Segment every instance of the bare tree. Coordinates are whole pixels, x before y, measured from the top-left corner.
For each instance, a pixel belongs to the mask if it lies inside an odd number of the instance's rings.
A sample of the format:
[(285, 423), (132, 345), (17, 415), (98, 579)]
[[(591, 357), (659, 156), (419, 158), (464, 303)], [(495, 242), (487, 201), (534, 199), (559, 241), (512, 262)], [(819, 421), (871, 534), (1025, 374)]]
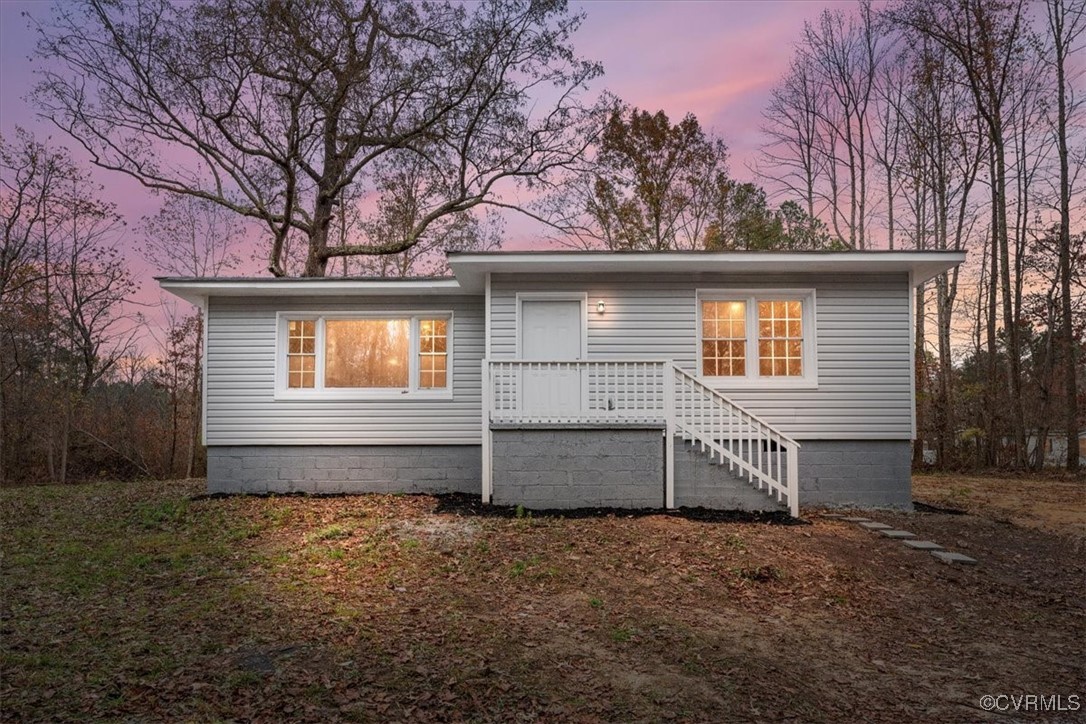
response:
[(10, 141), (0, 137), (0, 215), (3, 225), (3, 245), (0, 249), (0, 304), (10, 295), (41, 281), (45, 270), (41, 263), (44, 243), (42, 229), (49, 201), (57, 192), (57, 185), (66, 178), (70, 178), (71, 166), (63, 157), (38, 142), (24, 129), (16, 127), (14, 140)]
[[(5, 451), (0, 467), (4, 478), (8, 476), (7, 452), (40, 443), (50, 479), (62, 482), (66, 479), (71, 435), (88, 392), (128, 349), (132, 330), (123, 324), (122, 302), (135, 288), (115, 245), (122, 224), (114, 208), (100, 200), (102, 189), (94, 185), (64, 152), (36, 142), (30, 135), (20, 131), (14, 143), (0, 143), (3, 170), (0, 194), (5, 229), (0, 298), (0, 447)], [(18, 398), (17, 414), (12, 417), (7, 411)]]
[[(375, 182), (382, 194), (368, 211), (366, 199), (345, 199), (339, 214), (339, 239), (345, 239), (359, 234), (368, 238), (400, 238), (418, 224), (420, 219), (444, 192), (431, 174), (429, 165), (416, 157), (398, 158), (386, 157), (376, 167)], [(342, 259), (341, 273), (348, 275), (352, 268), (361, 274), (385, 277), (442, 276), (449, 274), (446, 253), (454, 251), (484, 251), (500, 248), (504, 220), (495, 210), (490, 208), (469, 210), (447, 215), (434, 222), (424, 240), (398, 254)]]
[(51, 326), (45, 384), (51, 385), (54, 414), (49, 417), (47, 451), (51, 479), (65, 483), (73, 428), (89, 392), (131, 349), (136, 331), (124, 312), (123, 305), (137, 287), (115, 242), (123, 224), (113, 205), (101, 201), (102, 190), (80, 174), (66, 184), (57, 206), (65, 210), (53, 223), (47, 243), (50, 254), (46, 279), (45, 313), (56, 320)]
[[(437, 220), (483, 205), (516, 207), (501, 196), (503, 189), (535, 184), (570, 166), (582, 153), (593, 125), (591, 113), (580, 105), (579, 92), (601, 72), (599, 65), (576, 58), (569, 40), (584, 16), (568, 14), (565, 0), (488, 0), (470, 6), (450, 0), (419, 4), (404, 0), (323, 0), (316, 2), (245, 0), (203, 0), (181, 5), (164, 0), (88, 0), (80, 5), (60, 4), (52, 22), (40, 27), (39, 56), (50, 59), (34, 97), (45, 115), (87, 149), (96, 165), (128, 174), (150, 188), (202, 198), (260, 222), (271, 237), (267, 268), (281, 276), (285, 249), (291, 236), (301, 236), (306, 246), (304, 275), (323, 276), (330, 259), (345, 256), (400, 253), (421, 242)], [(335, 204), (354, 186), (367, 186), (375, 163), (391, 156), (421, 161), (442, 191), (402, 236), (329, 245)]]
[(1072, 285), (1070, 216), (1072, 196), (1068, 123), (1073, 112), (1082, 102), (1082, 98), (1075, 98), (1075, 86), (1068, 77), (1068, 60), (1086, 26), (1086, 0), (1048, 0), (1046, 8), (1052, 51), (1049, 57), (1056, 74), (1056, 95), (1057, 105), (1055, 129), (1059, 167), (1059, 267), (1061, 306), (1060, 344), (1064, 359), (1064, 376), (1063, 383), (1066, 399), (1064, 422), (1067, 445), (1066, 465), (1069, 470), (1077, 470), (1079, 466), (1078, 437), (1079, 422), (1076, 347), (1072, 311)]
[[(907, 57), (910, 71), (899, 118), (905, 130), (905, 143), (913, 162), (907, 165), (912, 169), (911, 182), (923, 190), (923, 199), (929, 208), (924, 214), (925, 231), (922, 238), (930, 241), (926, 248), (945, 250), (963, 250), (973, 227), (975, 208), (972, 192), (986, 152), (984, 137), (975, 121), (971, 103), (966, 91), (948, 77), (954, 68), (947, 63), (944, 50), (921, 37)], [(938, 365), (937, 386), (930, 407), (934, 420), (937, 460), (945, 466), (953, 449), (956, 424), (954, 416), (951, 325), (961, 269), (955, 269), (933, 280)]]
[[(238, 267), (242, 263), (237, 250), (244, 238), (244, 229), (238, 217), (213, 202), (194, 196), (170, 195), (154, 216), (144, 218), (142, 225), (144, 241), (140, 250), (144, 258), (162, 273), (178, 276), (215, 277)], [(185, 477), (192, 477), (196, 465), (201, 429), (202, 392), (201, 385), (203, 347), (204, 311), (178, 319), (175, 311), (162, 304), (167, 321), (165, 339), (160, 341), (163, 353), (161, 364), (169, 367), (166, 375), (171, 403), (171, 436), (169, 466), (172, 471), (179, 431), (179, 408), (184, 405), (189, 422)], [(182, 383), (188, 387), (186, 399), (182, 399), (179, 387)]]
[(822, 216), (837, 235), (852, 248), (864, 249), (870, 244), (869, 225), (871, 215), (869, 167), (872, 153), (871, 129), (874, 122), (872, 105), (877, 102), (876, 79), (888, 45), (869, 2), (861, 3), (858, 13), (824, 10), (816, 22), (806, 23), (789, 71), (773, 92), (770, 104), (763, 116), (769, 141), (764, 150), (764, 175), (805, 201), (809, 217)]
[(161, 273), (178, 276), (213, 277), (237, 268), (241, 263), (239, 248), (244, 238), (244, 229), (238, 218), (219, 205), (199, 197), (174, 195), (166, 197), (158, 213), (142, 220), (141, 229), (144, 238), (140, 254)]
[(3, 224), (3, 245), (0, 251), (0, 382), (0, 482), (7, 479), (8, 416), (9, 398), (14, 391), (9, 384), (21, 371), (25, 379), (32, 347), (30, 343), (46, 323), (38, 293), (51, 273), (46, 246), (49, 215), (54, 212), (61, 185), (72, 181), (75, 170), (66, 157), (38, 142), (25, 130), (17, 129), (13, 140), (0, 138), (0, 214)]
[(900, 181), (897, 171), (903, 144), (903, 125), (901, 109), (904, 104), (908, 86), (905, 76), (909, 61), (900, 54), (890, 62), (884, 61), (876, 71), (874, 90), (876, 101), (874, 112), (873, 125), (877, 132), (872, 140), (872, 146), (875, 159), (883, 169), (886, 197), (887, 243), (889, 250), (895, 249), (895, 210)]
[[(806, 23), (800, 53), (806, 56), (824, 90), (826, 101), (821, 119), (827, 157), (825, 166), (831, 173), (830, 185), (825, 197), (829, 204), (835, 229), (854, 248), (864, 249), (868, 244), (868, 179), (870, 108), (873, 99), (876, 75), (883, 53), (881, 32), (877, 28), (870, 2), (862, 2), (858, 16), (838, 11), (824, 11), (816, 24)], [(847, 212), (841, 208), (841, 185), (837, 176), (839, 167), (847, 176)], [(847, 231), (847, 238), (841, 231), (842, 223)]]
[(770, 140), (763, 149), (762, 155), (768, 170), (761, 175), (773, 180), (783, 189), (785, 194), (801, 199), (809, 217), (815, 218), (821, 210), (816, 210), (816, 186), (820, 181), (824, 171), (825, 158), (820, 149), (821, 120), (824, 116), (825, 93), (816, 80), (809, 59), (802, 55), (796, 55), (793, 59), (786, 75), (771, 92), (769, 104), (763, 113), (764, 123), (762, 130)]
[[(1021, 388), (1021, 354), (1018, 319), (1015, 315), (1008, 228), (1007, 123), (1018, 80), (1025, 26), (1023, 0), (993, 2), (989, 0), (917, 0), (903, 5), (892, 16), (900, 23), (931, 39), (947, 50), (956, 60), (973, 97), (975, 109), (985, 125), (989, 143), (989, 166), (991, 170), (992, 262), (993, 282), (998, 275), (1007, 347), (1008, 368), (1006, 377), (1009, 392), (1016, 464), (1025, 464), (1026, 437)], [(993, 310), (989, 334), (989, 355), (994, 363), (996, 345)]]

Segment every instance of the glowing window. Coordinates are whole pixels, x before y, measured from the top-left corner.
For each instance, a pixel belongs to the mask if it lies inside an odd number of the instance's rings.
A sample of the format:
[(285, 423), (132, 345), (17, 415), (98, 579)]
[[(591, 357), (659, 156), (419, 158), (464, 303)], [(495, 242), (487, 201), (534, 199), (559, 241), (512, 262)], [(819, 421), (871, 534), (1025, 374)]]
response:
[(336, 320), (330, 319), (325, 322), (325, 362), (324, 387), (329, 388), (407, 388), (409, 384), (410, 319), (392, 319)]
[(703, 301), (702, 306), (702, 356), (703, 374), (709, 376), (746, 376), (746, 303), (742, 301)]
[(758, 342), (759, 374), (764, 377), (797, 377), (803, 375), (803, 340), (802, 303), (798, 301), (758, 301)]
[(704, 290), (698, 293), (700, 375), (715, 379), (724, 387), (756, 386), (761, 383), (798, 387), (816, 387), (818, 375), (815, 344), (813, 339), (815, 298), (813, 290), (718, 291)]
[(424, 389), (445, 388), (447, 384), (447, 359), (448, 355), (447, 346), (447, 321), (443, 319), (425, 319), (419, 321), (419, 388)]
[(331, 396), (354, 393), (390, 393), (440, 392), (450, 389), (451, 373), (451, 316), (428, 315), (369, 317), (314, 316), (307, 318), (282, 319), (281, 334), (286, 344), (279, 351), (286, 363), (281, 385), (290, 390), (311, 390), (317, 393), (326, 392)]
[(316, 322), (312, 320), (291, 320), (288, 325), (288, 348), (287, 352), (288, 366), (288, 388), (313, 388), (315, 384), (316, 356), (315, 337)]

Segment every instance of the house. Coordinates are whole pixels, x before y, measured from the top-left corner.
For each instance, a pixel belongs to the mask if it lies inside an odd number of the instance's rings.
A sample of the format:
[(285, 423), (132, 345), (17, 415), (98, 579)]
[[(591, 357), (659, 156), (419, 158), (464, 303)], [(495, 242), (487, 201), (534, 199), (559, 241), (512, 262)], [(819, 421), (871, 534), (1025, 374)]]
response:
[(963, 252), (824, 253), (726, 252), (655, 253), (561, 252), (456, 253), (449, 256), (452, 278), (384, 279), (160, 279), (161, 287), (202, 307), (205, 315), (204, 426), (210, 491), (249, 492), (471, 492), (490, 502), (535, 508), (696, 506), (797, 511), (802, 504), (910, 507), (910, 441), (914, 437), (913, 294), (917, 286), (964, 261)]
[[(1062, 467), (1066, 464), (1067, 456), (1067, 434), (1060, 430), (1050, 430), (1046, 432), (1034, 429), (1027, 431), (1026, 436), (1027, 457), (1032, 461), (1037, 454), (1038, 441), (1043, 437), (1043, 467)], [(1086, 467), (1086, 430), (1080, 430), (1077, 437), (1079, 460), (1080, 467)]]

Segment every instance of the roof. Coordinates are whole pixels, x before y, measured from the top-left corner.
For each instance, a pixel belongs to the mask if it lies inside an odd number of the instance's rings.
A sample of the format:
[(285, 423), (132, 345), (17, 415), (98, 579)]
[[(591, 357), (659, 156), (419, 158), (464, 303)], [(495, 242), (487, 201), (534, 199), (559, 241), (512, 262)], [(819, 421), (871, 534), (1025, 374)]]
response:
[(358, 295), (371, 296), (394, 295), (474, 294), (462, 288), (456, 279), (449, 277), (418, 277), (396, 278), (374, 277), (325, 277), (321, 278), (273, 277), (260, 278), (240, 277), (155, 277), (161, 288), (191, 303), (198, 304), (207, 297), (278, 296), (329, 296)]
[(945, 251), (759, 252), (722, 252), (700, 251), (678, 252), (528, 251), (524, 252), (461, 252), (448, 254), (449, 264), (458, 282), (466, 289), (484, 289), (486, 273), (545, 273), (565, 275), (573, 273), (785, 273), (909, 273), (915, 286), (961, 264), (966, 258), (965, 252)]
[(190, 302), (197, 303), (209, 296), (296, 296), (472, 294), (484, 293), (487, 273), (567, 274), (634, 273), (908, 273), (915, 286), (957, 266), (965, 260), (965, 252), (943, 251), (765, 252), (718, 252), (700, 251), (678, 252), (538, 251), (519, 252), (458, 252), (447, 255), (454, 277), (375, 278), (371, 277), (280, 278), (202, 278), (156, 277), (162, 288)]

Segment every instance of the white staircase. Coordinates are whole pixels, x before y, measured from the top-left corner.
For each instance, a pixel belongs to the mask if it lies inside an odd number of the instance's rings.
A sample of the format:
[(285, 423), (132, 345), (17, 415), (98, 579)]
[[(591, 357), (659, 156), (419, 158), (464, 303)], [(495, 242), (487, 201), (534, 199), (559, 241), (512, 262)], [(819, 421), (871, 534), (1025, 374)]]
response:
[(714, 463), (727, 466), (730, 472), (788, 507), (792, 516), (799, 514), (798, 473), (798, 442), (705, 384), (701, 379), (668, 360), (595, 359), (566, 361), (544, 360), (482, 360), (483, 498), (489, 502), (492, 486), (491, 473), (492, 425), (534, 424), (607, 426), (637, 424), (665, 425), (666, 507), (675, 507), (675, 440), (677, 436), (697, 447)]
[[(799, 517), (798, 474), (798, 443), (763, 420), (709, 387), (699, 378), (672, 363), (668, 367), (672, 394), (667, 396), (672, 404), (666, 410), (668, 457), (673, 459), (674, 440), (677, 435), (709, 456), (710, 461), (728, 465), (729, 471), (782, 503), (786, 503), (792, 516)], [(673, 494), (673, 480), (667, 489)]]

